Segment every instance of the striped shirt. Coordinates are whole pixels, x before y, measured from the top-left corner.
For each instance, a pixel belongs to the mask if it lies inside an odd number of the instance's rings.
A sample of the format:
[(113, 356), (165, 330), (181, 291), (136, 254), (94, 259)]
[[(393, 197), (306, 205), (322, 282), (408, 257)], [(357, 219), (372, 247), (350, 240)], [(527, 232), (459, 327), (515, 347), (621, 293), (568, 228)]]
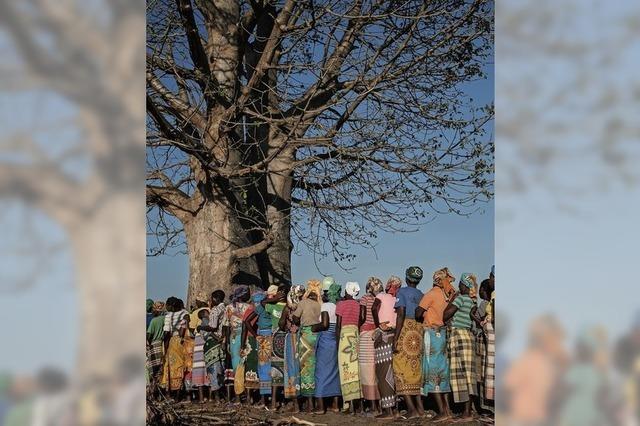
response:
[(473, 308), (474, 304), (473, 300), (467, 295), (459, 295), (453, 300), (453, 305), (458, 308), (453, 317), (452, 324), (452, 328), (465, 329), (471, 329), (472, 325), (472, 321), (470, 315), (471, 309)]

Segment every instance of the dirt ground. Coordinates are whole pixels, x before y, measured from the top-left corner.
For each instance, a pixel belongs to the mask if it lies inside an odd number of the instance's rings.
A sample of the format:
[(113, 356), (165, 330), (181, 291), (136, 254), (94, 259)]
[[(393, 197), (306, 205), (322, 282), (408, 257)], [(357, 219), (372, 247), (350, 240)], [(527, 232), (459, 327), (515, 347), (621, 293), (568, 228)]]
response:
[(372, 416), (340, 414), (330, 412), (322, 415), (300, 413), (296, 414), (268, 411), (263, 408), (242, 406), (216, 405), (212, 403), (201, 404), (183, 403), (164, 403), (148, 402), (148, 425), (232, 425), (236, 426), (253, 425), (259, 425), (280, 426), (292, 424), (321, 425), (343, 425), (347, 424), (356, 425), (382, 424), (393, 425), (426, 425), (431, 424), (444, 425), (453, 424), (462, 426), (481, 425), (493, 425), (493, 419), (485, 417), (469, 422), (463, 422), (459, 421), (432, 423), (426, 418), (393, 421), (376, 419)]

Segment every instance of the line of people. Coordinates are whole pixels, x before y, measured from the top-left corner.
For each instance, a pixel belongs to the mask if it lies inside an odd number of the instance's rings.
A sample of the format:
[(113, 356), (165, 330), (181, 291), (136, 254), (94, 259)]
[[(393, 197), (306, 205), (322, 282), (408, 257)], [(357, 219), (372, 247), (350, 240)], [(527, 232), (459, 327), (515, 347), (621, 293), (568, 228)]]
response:
[(474, 274), (462, 273), (456, 290), (454, 277), (446, 267), (433, 273), (433, 287), (424, 294), (417, 287), (424, 276), (421, 267), (413, 266), (406, 270), (404, 287), (399, 277), (391, 276), (385, 286), (379, 278), (369, 277), (363, 296), (358, 282), (347, 282), (344, 289), (329, 276), (322, 281), (310, 280), (306, 286), (271, 286), (265, 291), (250, 291), (249, 286), (237, 286), (226, 305), (224, 292), (216, 289), (208, 302), (198, 300), (192, 313), (186, 311), (181, 300), (171, 297), (165, 303), (148, 301), (148, 365), (150, 392), (156, 394), (165, 390), (175, 399), (193, 391), (201, 403), (210, 399), (252, 403), (259, 397), (260, 405), (275, 410), (281, 405), (293, 411), (338, 412), (342, 410), (363, 414), (365, 409), (383, 419), (401, 418), (400, 403), (406, 408), (402, 417), (413, 418), (425, 416), (423, 397), (432, 396), (438, 411), (433, 421), (452, 419), (449, 397), (462, 406), (461, 420), (472, 418), (472, 399), (477, 413), (493, 411), (495, 339), (494, 331), (495, 279), (493, 267), (488, 278), (479, 285)]

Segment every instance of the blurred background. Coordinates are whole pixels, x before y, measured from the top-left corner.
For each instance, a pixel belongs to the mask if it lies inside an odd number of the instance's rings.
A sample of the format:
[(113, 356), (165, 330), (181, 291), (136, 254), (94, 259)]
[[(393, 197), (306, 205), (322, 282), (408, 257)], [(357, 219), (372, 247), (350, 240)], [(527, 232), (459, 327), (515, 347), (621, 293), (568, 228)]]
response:
[(496, 9), (496, 262), (499, 285), (497, 338), (498, 424), (548, 424), (571, 425), (638, 424), (640, 387), (640, 298), (636, 295), (639, 230), (640, 126), (640, 79), (636, 68), (640, 52), (640, 11), (636, 1), (498, 1)]
[[(144, 340), (142, 307), (145, 298), (144, 155), (144, 1), (0, 0), (0, 255), (0, 317), (2, 321), (0, 361), (0, 424), (141, 424), (144, 420)], [(498, 280), (497, 423), (519, 425), (635, 425), (640, 423), (640, 298), (637, 294), (640, 190), (640, 78), (637, 69), (640, 46), (640, 11), (636, 1), (498, 0), (496, 10), (496, 221), (495, 252)]]

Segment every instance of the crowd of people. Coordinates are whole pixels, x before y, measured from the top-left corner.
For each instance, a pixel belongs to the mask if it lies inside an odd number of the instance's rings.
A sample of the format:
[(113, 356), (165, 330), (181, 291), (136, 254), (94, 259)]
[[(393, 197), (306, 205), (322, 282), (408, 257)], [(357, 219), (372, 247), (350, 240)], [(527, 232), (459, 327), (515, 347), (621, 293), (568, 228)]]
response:
[(179, 298), (171, 297), (164, 303), (147, 300), (147, 372), (150, 397), (201, 402), (258, 403), (267, 410), (305, 411), (323, 414), (328, 410), (373, 415), (382, 419), (430, 417), (432, 421), (466, 420), (478, 415), (490, 415), (493, 411), (495, 372), (495, 271), (492, 267), (488, 278), (479, 283), (475, 275), (463, 272), (456, 287), (455, 278), (447, 267), (435, 271), (431, 288), (425, 294), (417, 288), (424, 276), (421, 267), (411, 266), (406, 270), (404, 286), (400, 277), (391, 276), (385, 286), (379, 278), (369, 277), (363, 292), (358, 282), (347, 282), (343, 288), (331, 277), (308, 281), (307, 285), (270, 285), (266, 292), (241, 285), (235, 286), (228, 302), (222, 290), (213, 291), (208, 301), (198, 299), (190, 313)]

